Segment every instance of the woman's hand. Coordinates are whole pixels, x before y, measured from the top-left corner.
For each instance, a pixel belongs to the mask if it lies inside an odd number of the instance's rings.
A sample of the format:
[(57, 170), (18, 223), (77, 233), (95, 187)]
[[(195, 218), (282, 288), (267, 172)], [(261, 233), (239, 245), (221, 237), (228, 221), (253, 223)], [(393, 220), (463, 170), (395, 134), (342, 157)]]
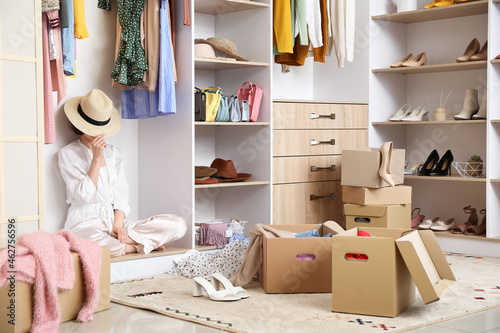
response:
[(128, 230), (124, 228), (119, 227), (117, 228), (115, 227), (111, 233), (110, 235), (115, 238), (121, 243), (125, 243), (128, 237)]
[(93, 138), (91, 144), (91, 148), (94, 158), (98, 158), (101, 159), (103, 155), (103, 152), (107, 145), (103, 138), (104, 136), (105, 135), (101, 134)]

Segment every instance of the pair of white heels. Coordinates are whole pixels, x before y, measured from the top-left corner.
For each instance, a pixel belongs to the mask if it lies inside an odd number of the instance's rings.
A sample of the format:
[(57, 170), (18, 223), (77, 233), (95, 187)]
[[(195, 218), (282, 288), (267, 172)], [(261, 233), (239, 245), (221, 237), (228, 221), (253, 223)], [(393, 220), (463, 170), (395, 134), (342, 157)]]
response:
[(428, 116), (429, 112), (426, 107), (426, 104), (424, 103), (412, 111), (411, 110), (412, 107), (410, 103), (406, 103), (398, 110), (394, 116), (389, 119), (391, 121), (428, 121), (429, 117)]
[[(211, 300), (216, 301), (235, 301), (250, 297), (247, 291), (241, 287), (236, 287), (226, 278), (222, 274), (218, 273), (214, 273), (212, 276), (211, 283), (207, 280), (201, 277), (197, 277), (193, 278), (194, 284), (194, 289), (193, 296), (198, 297), (203, 295), (203, 290), (205, 290)], [(225, 290), (219, 290), (222, 284)]]

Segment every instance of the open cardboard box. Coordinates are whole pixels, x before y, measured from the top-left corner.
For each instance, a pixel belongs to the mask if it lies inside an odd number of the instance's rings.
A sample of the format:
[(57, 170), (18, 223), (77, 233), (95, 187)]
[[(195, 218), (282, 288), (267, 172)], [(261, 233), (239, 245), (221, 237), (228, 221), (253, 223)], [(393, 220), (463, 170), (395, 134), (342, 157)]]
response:
[[(263, 260), (262, 267), (258, 275), (261, 284), (266, 293), (322, 293), (331, 292), (332, 285), (331, 280), (332, 269), (331, 262), (331, 237), (291, 238), (267, 238), (263, 237)], [(345, 231), (335, 222), (330, 221), (320, 224), (271, 225), (273, 228), (297, 233), (317, 229), (321, 236), (331, 233), (333, 235)]]
[(346, 217), (346, 228), (347, 230), (358, 227), (396, 228), (411, 229), (411, 204), (378, 205), (368, 205), (344, 204), (344, 213)]
[[(0, 332), (5, 333), (22, 333), (29, 332), (31, 327), (33, 312), (33, 286), (24, 282), (16, 281), (15, 286), (15, 296), (9, 295), (10, 283), (0, 288), (0, 317), (2, 321)], [(71, 253), (74, 260), (75, 280), (73, 289), (59, 292), (59, 306), (61, 310), (61, 322), (72, 320), (76, 318), (85, 301), (86, 297), (82, 266), (79, 257), (78, 253)], [(102, 247), (102, 256), (99, 289), (99, 301), (95, 313), (110, 308), (110, 249), (107, 247)], [(11, 311), (8, 307), (11, 303), (12, 298), (15, 300), (15, 326), (7, 323), (10, 318)]]
[[(415, 301), (415, 283), (425, 304), (436, 300), (444, 294), (447, 289), (455, 284), (456, 280), (432, 231), (413, 231), (405, 229), (355, 228), (335, 236), (332, 240), (333, 247), (332, 254), (332, 311), (380, 316), (395, 317)], [(348, 254), (366, 254), (367, 259), (348, 259)], [(375, 237), (363, 237), (357, 236), (359, 230), (367, 232)]]

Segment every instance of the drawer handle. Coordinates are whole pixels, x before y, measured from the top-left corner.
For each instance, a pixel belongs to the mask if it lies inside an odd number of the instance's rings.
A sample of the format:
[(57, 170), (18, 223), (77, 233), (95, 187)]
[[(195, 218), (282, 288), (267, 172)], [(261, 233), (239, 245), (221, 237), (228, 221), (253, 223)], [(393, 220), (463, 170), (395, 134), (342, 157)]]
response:
[(335, 114), (333, 113), (329, 115), (320, 115), (315, 113), (311, 113), (310, 115), (310, 119), (327, 118), (334, 120), (335, 120)]
[(325, 141), (319, 141), (312, 139), (310, 141), (310, 145), (312, 146), (316, 145), (323, 144), (335, 145), (335, 139), (333, 139)]
[(310, 172), (315, 172), (321, 170), (327, 170), (334, 171), (336, 170), (336, 166), (334, 165), (329, 166), (331, 167), (321, 167), (311, 166), (310, 168)]
[(323, 196), (310, 195), (310, 201), (311, 201), (323, 198), (327, 198), (334, 199), (335, 197), (335, 193), (331, 193), (331, 194)]

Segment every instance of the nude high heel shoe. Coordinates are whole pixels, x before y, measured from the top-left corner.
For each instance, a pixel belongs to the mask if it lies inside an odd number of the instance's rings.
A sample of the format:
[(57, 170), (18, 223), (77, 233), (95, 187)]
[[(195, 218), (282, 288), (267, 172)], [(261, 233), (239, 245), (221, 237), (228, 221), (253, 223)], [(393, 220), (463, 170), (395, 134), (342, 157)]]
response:
[(470, 61), (472, 56), (479, 52), (480, 48), (480, 46), (479, 41), (475, 37), (469, 44), (466, 49), (463, 55), (457, 58), (456, 60), (458, 63), (462, 62), (466, 62)]
[(415, 67), (427, 65), (427, 59), (425, 51), (408, 60), (402, 63), (402, 67)]
[(379, 168), (379, 176), (386, 182), (391, 186), (395, 186), (392, 176), (390, 173), (390, 163), (391, 163), (393, 143), (391, 142), (386, 142), (380, 147), (379, 151), (380, 150), (382, 156), (381, 160), (381, 164)]
[(472, 61), (477, 61), (486, 60), (487, 58), (487, 46), (488, 42), (486, 41), (479, 52), (471, 56), (470, 59)]
[(486, 119), (487, 117), (487, 101), (486, 103), (487, 97), (487, 89), (485, 89), (483, 93), (482, 100), (480, 107), (478, 112), (472, 116), (472, 119)]
[(402, 67), (402, 64), (407, 61), (411, 59), (413, 56), (412, 52), (403, 58), (397, 62), (394, 63), (390, 65), (391, 68), (395, 68)]
[(467, 89), (464, 101), (463, 107), (460, 113), (454, 116), (455, 121), (456, 120), (467, 120), (471, 119), (472, 115), (473, 115), (478, 112), (479, 108), (478, 97), (478, 91), (475, 89)]

